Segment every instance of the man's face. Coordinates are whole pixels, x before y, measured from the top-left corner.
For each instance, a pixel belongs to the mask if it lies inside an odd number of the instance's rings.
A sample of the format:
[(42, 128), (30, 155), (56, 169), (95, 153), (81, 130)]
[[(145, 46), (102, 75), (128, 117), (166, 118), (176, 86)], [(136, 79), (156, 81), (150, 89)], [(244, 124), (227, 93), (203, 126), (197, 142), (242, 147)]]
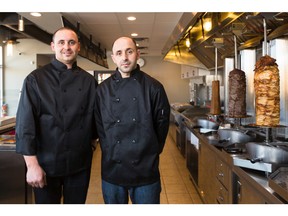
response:
[(112, 50), (113, 54), (111, 56), (113, 61), (117, 66), (119, 71), (128, 75), (129, 75), (131, 71), (135, 69), (137, 66), (137, 59), (138, 59), (140, 55), (134, 43), (130, 38), (123, 37), (118, 39), (117, 39), (114, 44)]
[(80, 44), (79, 44), (77, 35), (73, 31), (65, 29), (59, 31), (55, 34), (53, 42), (51, 42), (51, 47), (54, 52), (55, 52), (55, 56), (57, 60), (67, 65), (68, 66), (72, 66), (72, 65), (76, 60), (78, 53), (80, 50)]

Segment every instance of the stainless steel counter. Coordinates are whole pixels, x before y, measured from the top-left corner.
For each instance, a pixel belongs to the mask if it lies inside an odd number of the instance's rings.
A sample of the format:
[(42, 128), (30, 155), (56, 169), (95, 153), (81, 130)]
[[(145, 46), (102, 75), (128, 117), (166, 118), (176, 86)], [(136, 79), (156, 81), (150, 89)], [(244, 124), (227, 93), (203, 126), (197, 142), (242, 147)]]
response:
[(268, 176), (272, 171), (276, 169), (274, 165), (262, 163), (263, 162), (257, 162), (253, 164), (247, 159), (245, 154), (232, 154), (228, 153), (222, 149), (217, 147), (213, 145), (213, 142), (211, 142), (211, 133), (204, 134), (200, 132), (200, 128), (196, 129), (190, 126), (194, 124), (189, 123), (184, 125), (195, 135), (201, 140), (201, 145), (205, 145), (209, 147), (217, 156), (227, 163), (232, 170), (235, 175), (240, 176), (259, 192), (259, 195), (263, 196), (268, 203), (275, 203), (282, 204), (287, 202), (283, 199), (269, 187), (268, 180)]

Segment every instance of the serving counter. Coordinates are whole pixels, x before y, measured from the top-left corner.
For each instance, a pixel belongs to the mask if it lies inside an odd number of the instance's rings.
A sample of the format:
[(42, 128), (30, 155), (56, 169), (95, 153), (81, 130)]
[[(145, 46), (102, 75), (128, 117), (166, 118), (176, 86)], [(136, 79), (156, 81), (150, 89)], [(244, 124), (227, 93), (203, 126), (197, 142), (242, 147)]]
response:
[[(200, 195), (204, 202), (204, 203), (215, 204), (284, 204), (288, 202), (273, 190), (269, 185), (269, 177), (270, 173), (261, 170), (247, 168), (243, 166), (238, 166), (236, 162), (240, 160), (245, 160), (245, 156), (240, 153), (229, 153), (222, 148), (220, 148), (211, 141), (211, 134), (218, 132), (215, 130), (208, 131), (203, 132), (200, 127), (193, 127), (193, 119), (184, 116), (184, 124), (186, 132), (186, 157), (187, 167), (190, 172), (190, 176)], [(254, 166), (262, 166), (261, 162), (256, 162)], [(247, 163), (251, 163), (249, 160)]]
[(262, 204), (266, 203), (273, 204), (277, 204), (288, 203), (283, 199), (269, 187), (269, 179), (268, 177), (269, 173), (262, 171), (241, 167), (234, 164), (235, 158), (242, 156), (228, 153), (222, 149), (218, 148), (211, 144), (204, 134), (199, 133), (199, 129), (188, 128), (195, 136), (199, 138), (199, 157), (198, 162), (199, 178), (197, 179), (199, 192), (205, 202), (210, 203), (214, 203), (257, 204)]

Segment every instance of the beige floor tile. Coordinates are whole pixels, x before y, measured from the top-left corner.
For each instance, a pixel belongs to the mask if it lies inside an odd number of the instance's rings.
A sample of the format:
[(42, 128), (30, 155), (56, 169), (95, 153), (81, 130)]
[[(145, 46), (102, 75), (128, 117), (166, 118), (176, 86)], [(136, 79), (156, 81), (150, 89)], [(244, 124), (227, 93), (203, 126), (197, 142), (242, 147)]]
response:
[(184, 183), (181, 176), (174, 176), (176, 177), (172, 176), (165, 176), (167, 177), (163, 178), (163, 182), (166, 186), (167, 183), (167, 185), (172, 184), (183, 184), (184, 186)]
[(184, 194), (179, 193), (177, 194), (167, 194), (168, 203), (171, 204), (193, 204), (193, 200), (191, 198), (189, 194), (184, 193)]
[(169, 204), (168, 201), (167, 196), (165, 192), (163, 192), (163, 189), (160, 195), (160, 204)]
[(185, 185), (184, 186), (184, 182), (183, 184), (165, 184), (165, 189), (167, 194), (181, 194), (186, 193), (184, 194), (188, 193), (187, 194), (189, 193)]

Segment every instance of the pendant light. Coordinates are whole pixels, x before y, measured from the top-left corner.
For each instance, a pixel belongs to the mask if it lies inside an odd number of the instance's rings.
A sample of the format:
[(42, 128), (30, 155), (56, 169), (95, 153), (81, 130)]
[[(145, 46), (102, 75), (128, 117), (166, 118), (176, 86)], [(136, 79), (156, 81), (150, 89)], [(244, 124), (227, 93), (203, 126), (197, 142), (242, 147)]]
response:
[(13, 40), (8, 40), (7, 43), (7, 56), (13, 56)]
[(18, 21), (18, 30), (23, 32), (24, 30), (24, 21), (22, 16), (21, 15)]

